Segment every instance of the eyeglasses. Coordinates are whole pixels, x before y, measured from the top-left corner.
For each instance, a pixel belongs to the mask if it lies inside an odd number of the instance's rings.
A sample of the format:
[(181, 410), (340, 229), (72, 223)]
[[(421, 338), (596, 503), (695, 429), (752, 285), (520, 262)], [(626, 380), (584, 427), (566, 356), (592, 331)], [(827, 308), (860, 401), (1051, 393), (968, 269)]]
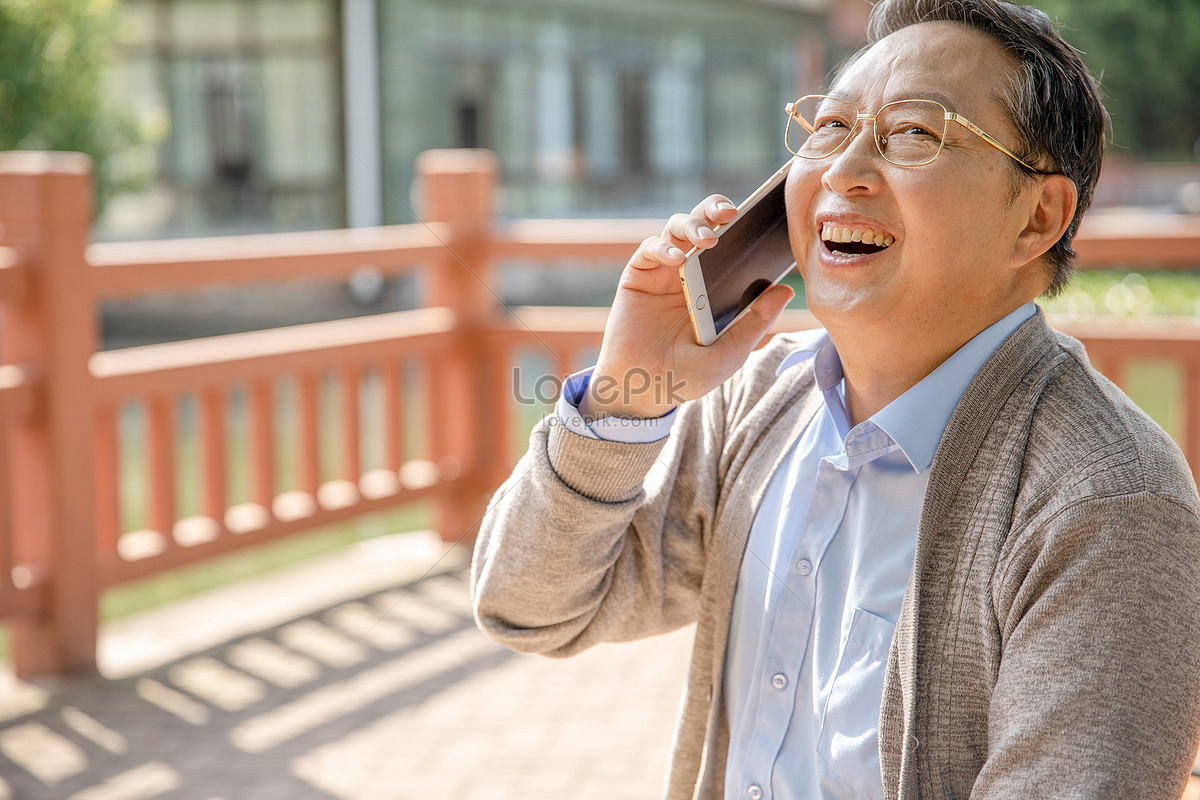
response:
[(856, 105), (848, 101), (824, 95), (808, 95), (785, 107), (788, 117), (784, 143), (794, 155), (808, 159), (820, 159), (830, 156), (845, 146), (853, 136), (860, 123), (869, 121), (873, 124), (874, 141), (879, 152), (888, 162), (902, 166), (921, 166), (933, 163), (944, 147), (949, 121), (958, 123), (1032, 172), (1038, 174), (1049, 174), (1028, 164), (991, 136), (959, 114), (949, 111), (938, 101), (918, 99), (896, 101), (883, 106), (874, 115), (861, 113)]

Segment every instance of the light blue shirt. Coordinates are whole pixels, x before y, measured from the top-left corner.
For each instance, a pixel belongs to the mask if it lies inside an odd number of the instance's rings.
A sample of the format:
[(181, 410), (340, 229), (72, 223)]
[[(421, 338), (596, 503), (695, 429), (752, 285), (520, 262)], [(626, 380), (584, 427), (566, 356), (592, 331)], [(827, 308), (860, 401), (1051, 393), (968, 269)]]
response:
[[(815, 331), (779, 364), (779, 373), (811, 361), (825, 404), (773, 474), (753, 523), (736, 590), (726, 657), (725, 696), (732, 740), (726, 768), (725, 797), (770, 800), (883, 798), (878, 751), (878, 719), (889, 646), (913, 562), (917, 527), (930, 465), (949, 418), (976, 373), (1006, 338), (1037, 309), (1029, 302), (977, 335), (929, 375), (875, 415), (851, 429), (844, 408), (844, 386), (840, 357), (825, 331)], [(651, 441), (667, 434), (673, 414), (658, 420), (584, 423), (575, 407), (586, 388), (589, 370), (568, 379), (557, 408), (560, 421), (579, 434), (619, 441)]]
[(589, 438), (626, 443), (646, 443), (665, 438), (669, 433), (676, 409), (659, 418), (633, 419), (607, 417), (590, 421), (585, 420), (577, 409), (588, 387), (593, 368), (588, 368), (571, 375), (565, 381), (556, 404), (556, 414), (559, 422), (574, 433)]

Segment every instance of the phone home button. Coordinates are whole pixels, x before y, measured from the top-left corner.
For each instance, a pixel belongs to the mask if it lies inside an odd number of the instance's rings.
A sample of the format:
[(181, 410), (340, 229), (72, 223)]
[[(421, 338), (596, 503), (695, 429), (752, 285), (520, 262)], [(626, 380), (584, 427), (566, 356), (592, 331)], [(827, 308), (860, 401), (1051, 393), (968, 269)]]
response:
[(699, 310), (703, 310), (707, 305), (707, 296), (702, 294), (697, 299), (695, 303), (695, 308)]

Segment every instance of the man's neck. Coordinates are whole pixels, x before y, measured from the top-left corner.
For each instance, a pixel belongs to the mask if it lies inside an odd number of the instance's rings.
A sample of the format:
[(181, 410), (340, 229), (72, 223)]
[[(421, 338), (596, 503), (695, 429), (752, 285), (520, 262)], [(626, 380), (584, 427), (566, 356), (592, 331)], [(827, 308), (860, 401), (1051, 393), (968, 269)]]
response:
[(995, 319), (983, 318), (951, 328), (935, 330), (929, 328), (913, 327), (883, 331), (829, 331), (841, 361), (845, 383), (846, 412), (852, 427), (868, 419), (921, 381), (974, 337), (1012, 311), (1016, 307), (998, 311)]
[(838, 351), (841, 357), (845, 384), (845, 405), (851, 428), (871, 417), (922, 380), (955, 352), (965, 340), (947, 351), (935, 353), (908, 354), (905, 359), (894, 353), (882, 359), (863, 357), (853, 352), (844, 353), (839, 343)]

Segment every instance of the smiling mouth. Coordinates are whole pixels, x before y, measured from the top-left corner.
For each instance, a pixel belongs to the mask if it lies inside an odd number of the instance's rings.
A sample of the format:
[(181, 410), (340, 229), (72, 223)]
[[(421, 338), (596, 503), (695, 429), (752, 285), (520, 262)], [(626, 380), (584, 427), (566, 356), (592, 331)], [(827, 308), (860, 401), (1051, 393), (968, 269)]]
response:
[(858, 228), (837, 226), (832, 223), (825, 223), (821, 230), (822, 243), (829, 252), (839, 255), (860, 256), (877, 253), (891, 246), (895, 240), (893, 235), (875, 231), (871, 228)]

